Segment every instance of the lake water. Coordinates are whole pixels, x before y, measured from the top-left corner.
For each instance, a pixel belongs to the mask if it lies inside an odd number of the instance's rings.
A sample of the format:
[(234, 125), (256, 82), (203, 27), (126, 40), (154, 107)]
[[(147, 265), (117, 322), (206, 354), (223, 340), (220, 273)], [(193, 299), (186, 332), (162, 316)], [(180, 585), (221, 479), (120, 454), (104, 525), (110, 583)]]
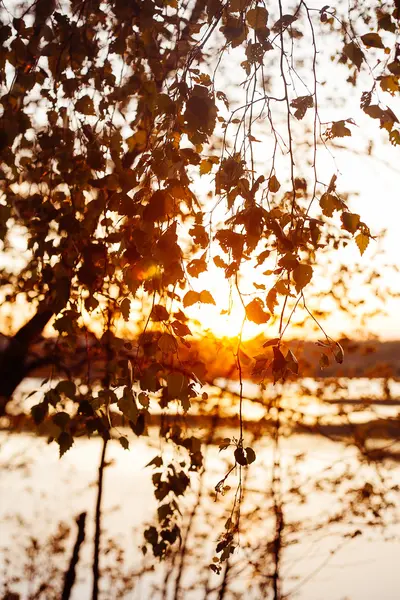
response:
[[(396, 486), (400, 485), (400, 467), (397, 462), (388, 460), (376, 466), (360, 462), (355, 447), (313, 435), (293, 435), (280, 441), (281, 484), (280, 489), (284, 515), (283, 548), (280, 570), (283, 595), (304, 600), (397, 600), (400, 596), (400, 495)], [(24, 598), (34, 597), (35, 586), (52, 571), (62, 573), (68, 563), (76, 533), (74, 519), (82, 512), (88, 512), (86, 534), (78, 568), (78, 578), (72, 596), (73, 600), (85, 600), (91, 597), (91, 564), (97, 471), (101, 446), (100, 439), (78, 439), (62, 460), (58, 459), (57, 446), (33, 435), (0, 432), (0, 556), (3, 581), (27, 572), (27, 547), (32, 536), (41, 541), (34, 573), (16, 586)], [(143, 557), (141, 550), (144, 522), (154, 522), (157, 505), (154, 499), (151, 480), (153, 470), (144, 466), (159, 452), (171, 452), (168, 446), (161, 446), (154, 430), (148, 438), (131, 439), (131, 451), (124, 451), (115, 440), (108, 445), (103, 507), (103, 530), (102, 548), (107, 551), (101, 558), (104, 576), (102, 581), (103, 599), (125, 598), (145, 600), (175, 597), (179, 559), (156, 565), (154, 571), (140, 574), (152, 561), (150, 556)], [(274, 520), (271, 497), (271, 475), (274, 453), (272, 440), (266, 435), (254, 443), (248, 439), (257, 452), (257, 461), (247, 471), (239, 547), (233, 556), (227, 577), (227, 598), (269, 598), (266, 586), (271, 572), (271, 542), (274, 538)], [(221, 578), (212, 573), (208, 567), (215, 553), (215, 546), (232, 502), (238, 475), (233, 472), (227, 482), (233, 489), (215, 503), (212, 489), (226, 472), (231, 462), (231, 450), (221, 452), (212, 444), (206, 451), (206, 473), (201, 482), (203, 492), (188, 541), (188, 551), (179, 591), (176, 597), (182, 599), (219, 598)], [(45, 539), (56, 532), (60, 520), (72, 528), (66, 543), (67, 553), (58, 554), (46, 546)], [(194, 491), (182, 502), (183, 526), (197, 497)], [(134, 583), (132, 590), (119, 594), (125, 577)], [(199, 489), (199, 476), (193, 474), (193, 490)], [(238, 433), (221, 431), (221, 436)], [(378, 514), (385, 501), (388, 507)]]

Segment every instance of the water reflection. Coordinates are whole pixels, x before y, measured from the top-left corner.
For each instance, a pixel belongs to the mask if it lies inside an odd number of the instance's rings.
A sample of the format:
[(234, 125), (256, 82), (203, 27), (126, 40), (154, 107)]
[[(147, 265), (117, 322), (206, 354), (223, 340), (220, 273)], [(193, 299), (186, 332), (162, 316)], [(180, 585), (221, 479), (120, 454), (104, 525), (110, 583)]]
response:
[[(220, 452), (216, 444), (207, 445), (205, 473), (192, 476), (192, 491), (182, 502), (182, 545), (162, 563), (155, 563), (151, 556), (142, 554), (144, 523), (155, 521), (157, 508), (151, 483), (152, 469), (144, 467), (160, 450), (155, 428), (148, 439), (138, 438), (126, 452), (115, 442), (109, 444), (104, 488), (101, 591), (103, 598), (161, 599), (272, 598), (275, 580), (278, 576), (281, 597), (335, 600), (347, 597), (353, 600), (373, 598), (396, 599), (400, 588), (400, 572), (393, 566), (400, 549), (400, 530), (397, 492), (400, 476), (397, 464), (389, 461), (378, 465), (360, 461), (356, 447), (315, 436), (297, 435), (281, 439), (279, 445), (279, 511), (272, 475), (276, 449), (268, 434), (255, 442), (248, 437), (257, 453), (257, 462), (245, 471), (239, 547), (225, 565), (220, 575), (216, 575), (208, 568), (215, 554), (215, 547), (231, 508), (237, 477), (234, 471), (229, 478), (231, 489), (215, 503), (214, 487), (231, 463), (229, 450)], [(25, 598), (60, 598), (60, 592), (76, 536), (75, 516), (87, 511), (85, 541), (82, 545), (75, 586), (71, 597), (77, 600), (90, 597), (94, 506), (96, 493), (97, 467), (101, 444), (99, 439), (78, 439), (72, 449), (59, 462), (55, 447), (29, 434), (10, 435), (1, 433), (1, 466), (19, 464), (19, 468), (2, 468), (1, 489), (1, 555), (4, 596), (7, 582)], [(215, 431), (215, 440), (233, 433), (225, 429)], [(40, 591), (40, 586), (50, 581), (52, 586)], [(166, 445), (161, 448), (164, 454), (173, 451)], [(12, 582), (14, 576), (23, 577), (21, 582)]]

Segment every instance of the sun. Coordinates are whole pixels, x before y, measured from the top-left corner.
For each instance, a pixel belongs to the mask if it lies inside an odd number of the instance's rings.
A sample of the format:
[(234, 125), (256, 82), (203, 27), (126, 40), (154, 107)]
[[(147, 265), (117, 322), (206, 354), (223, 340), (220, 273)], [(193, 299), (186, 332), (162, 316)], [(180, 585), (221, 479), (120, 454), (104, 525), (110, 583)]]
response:
[(207, 272), (200, 275), (196, 281), (196, 291), (206, 290), (210, 292), (216, 304), (198, 303), (186, 308), (185, 312), (191, 321), (191, 328), (195, 334), (206, 334), (211, 333), (214, 337), (236, 339), (234, 338), (250, 339), (255, 337), (268, 328), (268, 324), (261, 326), (254, 323), (245, 318), (245, 305), (253, 298), (245, 296), (240, 297), (236, 287), (226, 280), (222, 270), (210, 264)]

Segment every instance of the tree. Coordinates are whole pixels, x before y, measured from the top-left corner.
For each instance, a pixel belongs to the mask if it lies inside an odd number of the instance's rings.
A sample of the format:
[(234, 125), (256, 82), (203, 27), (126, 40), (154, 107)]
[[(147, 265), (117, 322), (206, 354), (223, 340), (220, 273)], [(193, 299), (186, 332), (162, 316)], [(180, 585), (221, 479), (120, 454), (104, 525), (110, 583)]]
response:
[[(9, 8), (1, 6), (1, 114), (0, 121), (1, 176), (0, 225), (3, 259), (1, 283), (4, 306), (15, 307), (13, 331), (0, 355), (0, 390), (2, 414), (20, 381), (46, 362), (71, 371), (70, 376), (50, 387), (31, 413), (37, 425), (46, 422), (63, 455), (72, 445), (74, 434), (98, 432), (106, 440), (115, 433), (118, 414), (138, 436), (146, 431), (151, 396), (163, 410), (176, 400), (185, 415), (207, 379), (207, 366), (190, 353), (190, 322), (184, 311), (194, 304), (215, 304), (215, 297), (195, 281), (214, 264), (222, 271), (245, 308), (245, 318), (259, 325), (276, 324), (276, 333), (257, 358), (255, 367), (261, 380), (272, 377), (275, 382), (299, 373), (297, 358), (282, 340), (296, 309), (302, 307), (315, 320), (306, 300), (316, 270), (326, 255), (355, 239), (361, 255), (372, 239), (370, 228), (350, 207), (335, 170), (324, 184), (320, 179), (318, 157), (335, 139), (351, 137), (356, 119), (373, 118), (395, 147), (400, 141), (399, 120), (385, 100), (399, 93), (400, 51), (395, 39), (399, 31), (400, 7), (398, 1), (339, 9), (314, 9), (304, 2), (268, 5), (259, 0), (129, 0), (74, 0), (60, 4), (41, 0)], [(149, 527), (145, 537), (158, 557), (181, 535), (176, 518), (176, 501), (191, 483), (186, 471), (201, 468), (200, 440), (169, 424), (160, 433), (189, 453), (185, 466), (172, 463), (153, 477), (157, 500), (167, 500), (159, 530)], [(339, 98), (363, 86), (358, 115), (336, 117), (323, 123), (320, 112), (327, 99), (320, 81), (330, 60), (340, 78)], [(250, 301), (241, 289), (241, 272), (251, 260), (265, 275)], [(241, 419), (231, 468), (245, 468), (256, 459), (253, 449), (245, 446)], [(322, 365), (344, 361), (343, 348), (323, 330)], [(57, 344), (33, 359), (31, 349), (49, 323), (58, 334)], [(233, 550), (238, 523), (232, 519), (219, 546), (224, 561)], [(120, 339), (121, 319), (140, 330), (134, 343)], [(200, 197), (199, 176), (213, 185), (212, 199)], [(83, 377), (82, 365), (98, 358), (102, 368)], [(237, 337), (236, 364), (241, 377), (243, 357)], [(268, 137), (257, 151), (257, 132)], [(307, 140), (310, 162), (304, 159), (303, 139)], [(12, 260), (22, 239), (25, 245), (17, 260)], [(64, 410), (66, 398), (73, 401), (73, 413)], [(164, 459), (157, 456), (152, 465), (162, 468)], [(129, 448), (129, 440), (121, 434), (121, 446)]]

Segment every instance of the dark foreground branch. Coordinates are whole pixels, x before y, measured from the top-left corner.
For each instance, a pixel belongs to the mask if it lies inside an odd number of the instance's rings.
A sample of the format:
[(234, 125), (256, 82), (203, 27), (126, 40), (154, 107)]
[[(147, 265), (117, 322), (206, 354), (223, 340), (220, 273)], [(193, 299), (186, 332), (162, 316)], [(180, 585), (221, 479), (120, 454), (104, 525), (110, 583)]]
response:
[(93, 567), (93, 577), (92, 600), (98, 600), (99, 594), (100, 566), (99, 564), (100, 550), (101, 528), (101, 509), (103, 490), (103, 485), (104, 471), (106, 464), (105, 458), (108, 440), (104, 438), (103, 443), (99, 467), (96, 508), (95, 515), (95, 531), (94, 544)]
[(84, 541), (85, 537), (85, 529), (86, 513), (81, 513), (78, 517), (76, 521), (78, 528), (77, 536), (73, 550), (68, 570), (65, 574), (63, 591), (62, 592), (61, 600), (69, 600), (73, 586), (75, 582), (76, 576), (76, 567), (78, 563), (80, 549)]

